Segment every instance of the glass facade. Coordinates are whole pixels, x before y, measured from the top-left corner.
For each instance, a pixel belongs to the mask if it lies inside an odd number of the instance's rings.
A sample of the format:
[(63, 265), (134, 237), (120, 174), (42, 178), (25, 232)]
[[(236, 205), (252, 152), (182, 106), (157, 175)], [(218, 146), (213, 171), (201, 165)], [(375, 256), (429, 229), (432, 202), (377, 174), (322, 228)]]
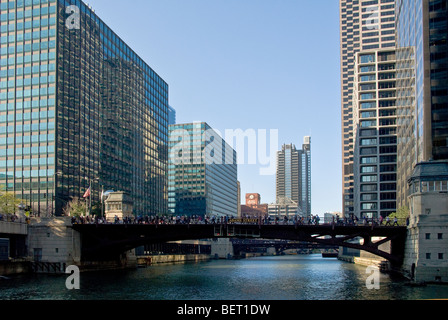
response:
[(211, 128), (206, 122), (200, 123), (178, 124), (169, 126), (169, 204), (169, 213), (182, 216), (236, 216), (238, 209), (238, 180), (237, 155), (236, 151), (227, 144), (216, 131)]
[[(168, 112), (168, 84), (160, 77), (81, 1), (31, 0), (1, 1), (0, 161), (0, 183), (2, 187), (14, 192), (31, 206), (35, 214), (44, 215), (60, 214), (67, 202), (76, 197), (81, 197), (92, 182), (93, 202), (99, 201), (102, 189), (128, 192), (133, 197), (135, 214), (162, 214), (167, 212)], [(68, 24), (74, 18), (75, 24)]]
[(408, 205), (408, 187), (407, 180), (411, 175), (417, 163), (430, 160), (448, 160), (448, 83), (447, 50), (448, 28), (448, 1), (444, 0), (413, 1), (409, 0), (397, 0), (397, 72), (399, 81), (397, 87), (400, 106), (398, 140), (398, 147), (400, 158), (398, 165), (399, 176), (398, 191), (399, 206)]

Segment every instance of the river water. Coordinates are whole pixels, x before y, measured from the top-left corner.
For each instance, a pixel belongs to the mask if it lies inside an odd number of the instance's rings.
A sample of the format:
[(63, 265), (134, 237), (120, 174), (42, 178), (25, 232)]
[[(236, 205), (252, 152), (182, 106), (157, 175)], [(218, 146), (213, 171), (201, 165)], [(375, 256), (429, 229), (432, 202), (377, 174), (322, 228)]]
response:
[(45, 275), (19, 276), (6, 280), (0, 281), (0, 300), (411, 300), (422, 299), (448, 299), (448, 286), (438, 285), (429, 285), (425, 287), (410, 287), (406, 280), (381, 273), (379, 280), (380, 289), (369, 290), (365, 282), (372, 273), (367, 273), (365, 267), (344, 262), (334, 259), (325, 259), (318, 255), (298, 255), (292, 256), (263, 257), (238, 260), (215, 260), (197, 263), (158, 265), (134, 270), (87, 273), (81, 274), (81, 290), (66, 290), (66, 276), (49, 276)]

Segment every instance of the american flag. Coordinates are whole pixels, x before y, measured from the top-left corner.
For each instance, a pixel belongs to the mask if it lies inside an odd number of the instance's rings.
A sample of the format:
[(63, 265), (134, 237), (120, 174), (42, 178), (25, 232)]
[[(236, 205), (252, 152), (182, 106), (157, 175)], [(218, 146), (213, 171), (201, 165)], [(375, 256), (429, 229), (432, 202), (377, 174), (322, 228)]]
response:
[(85, 193), (83, 197), (83, 198), (87, 198), (90, 197), (91, 193), (90, 188), (88, 188), (88, 189)]

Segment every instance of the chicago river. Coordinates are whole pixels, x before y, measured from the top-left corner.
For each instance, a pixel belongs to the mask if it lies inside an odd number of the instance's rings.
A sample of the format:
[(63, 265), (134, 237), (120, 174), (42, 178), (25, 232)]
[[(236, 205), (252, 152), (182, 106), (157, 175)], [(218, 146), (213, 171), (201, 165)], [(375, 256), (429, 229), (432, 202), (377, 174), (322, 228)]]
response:
[(448, 286), (430, 284), (420, 287), (412, 286), (404, 279), (381, 273), (379, 280), (379, 289), (368, 289), (367, 283), (371, 274), (365, 267), (333, 259), (325, 259), (320, 255), (295, 255), (289, 256), (262, 257), (237, 260), (213, 260), (197, 263), (161, 264), (132, 270), (84, 273), (80, 277), (80, 290), (67, 290), (66, 285), (67, 276), (29, 275), (16, 276), (0, 281), (0, 300), (411, 300), (448, 298)]

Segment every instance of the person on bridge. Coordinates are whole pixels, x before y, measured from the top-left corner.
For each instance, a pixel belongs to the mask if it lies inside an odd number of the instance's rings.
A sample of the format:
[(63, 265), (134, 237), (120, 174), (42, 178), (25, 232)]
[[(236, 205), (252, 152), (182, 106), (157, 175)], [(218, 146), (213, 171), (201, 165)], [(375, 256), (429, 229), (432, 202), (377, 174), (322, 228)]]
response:
[(399, 226), (398, 222), (398, 218), (396, 217), (395, 216), (393, 226)]

